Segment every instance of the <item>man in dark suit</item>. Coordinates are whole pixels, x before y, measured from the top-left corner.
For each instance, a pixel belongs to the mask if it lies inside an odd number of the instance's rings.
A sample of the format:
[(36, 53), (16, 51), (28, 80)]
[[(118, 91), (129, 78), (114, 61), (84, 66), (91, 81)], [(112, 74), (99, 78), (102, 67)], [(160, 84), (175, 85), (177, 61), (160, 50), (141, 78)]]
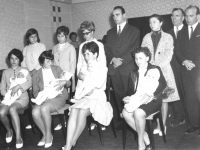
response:
[(181, 65), (181, 73), (186, 101), (186, 105), (190, 122), (188, 128), (185, 132), (186, 134), (191, 133), (199, 129), (200, 121), (200, 68), (200, 24), (198, 23), (198, 19), (200, 15), (199, 7), (190, 5), (190, 6), (186, 8), (185, 13), (185, 17), (188, 27), (184, 28), (180, 33), (177, 40), (175, 49), (176, 55), (178, 60)]
[[(178, 126), (184, 123), (185, 123), (185, 113), (183, 105), (184, 105), (185, 100), (183, 88), (180, 71), (180, 65), (178, 62), (174, 52), (172, 59), (170, 63), (175, 77), (175, 80), (178, 91), (180, 98), (180, 100), (173, 102), (172, 103), (173, 110), (174, 116), (174, 121), (170, 123), (170, 126), (174, 126), (172, 127)], [(168, 31), (169, 34), (173, 37), (174, 41), (174, 45), (175, 45), (177, 37), (178, 37), (178, 33), (181, 32), (182, 29), (187, 28), (183, 25), (184, 15), (185, 14), (183, 10), (184, 9), (178, 8), (174, 8), (172, 11), (172, 17), (171, 15), (172, 22), (174, 26), (171, 30)]]
[[(130, 25), (126, 22), (126, 17), (124, 8), (121, 6), (115, 6), (113, 10), (113, 18), (117, 26), (111, 29), (107, 32), (107, 41), (105, 47), (105, 52), (107, 59), (108, 65), (108, 75), (110, 75), (115, 95), (115, 98), (118, 106), (119, 114), (118, 112), (119, 117), (121, 116), (121, 112), (123, 108), (123, 106), (122, 99), (126, 96), (126, 92), (128, 87), (128, 78), (129, 74), (135, 67), (134, 61), (132, 57), (131, 52), (133, 52), (135, 48), (139, 47), (140, 43), (140, 34), (139, 30), (135, 27)], [(121, 129), (121, 124), (120, 124), (117, 129)]]

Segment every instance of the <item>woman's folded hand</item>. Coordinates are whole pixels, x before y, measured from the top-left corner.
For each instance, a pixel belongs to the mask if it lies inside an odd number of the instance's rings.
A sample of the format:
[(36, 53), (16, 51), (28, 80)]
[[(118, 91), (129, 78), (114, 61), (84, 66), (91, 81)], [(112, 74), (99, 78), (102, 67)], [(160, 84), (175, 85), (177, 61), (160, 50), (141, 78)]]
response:
[(11, 91), (11, 96), (14, 96), (18, 91), (21, 87), (19, 86), (21, 85), (17, 85), (11, 88), (12, 93)]
[(126, 104), (130, 102), (130, 96), (125, 96), (127, 97), (124, 97), (122, 101)]

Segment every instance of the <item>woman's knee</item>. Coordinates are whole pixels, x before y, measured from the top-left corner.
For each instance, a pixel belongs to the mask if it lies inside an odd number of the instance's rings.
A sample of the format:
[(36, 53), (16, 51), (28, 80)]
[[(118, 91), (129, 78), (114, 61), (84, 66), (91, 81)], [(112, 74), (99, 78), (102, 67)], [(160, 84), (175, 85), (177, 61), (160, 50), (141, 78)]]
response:
[(9, 108), (9, 112), (11, 116), (15, 114), (17, 114), (17, 108), (18, 107), (12, 106)]
[(138, 120), (139, 119), (145, 119), (146, 115), (146, 113), (141, 109), (136, 109), (134, 112), (134, 118)]
[(41, 116), (40, 110), (39, 106), (38, 108), (33, 108), (32, 113), (33, 118), (37, 118)]
[(43, 104), (40, 109), (41, 113), (41, 115), (48, 114), (49, 114), (51, 109), (49, 105), (47, 105)]
[(0, 119), (3, 119), (7, 114), (8, 109), (7, 109), (3, 107), (1, 107), (0, 110)]

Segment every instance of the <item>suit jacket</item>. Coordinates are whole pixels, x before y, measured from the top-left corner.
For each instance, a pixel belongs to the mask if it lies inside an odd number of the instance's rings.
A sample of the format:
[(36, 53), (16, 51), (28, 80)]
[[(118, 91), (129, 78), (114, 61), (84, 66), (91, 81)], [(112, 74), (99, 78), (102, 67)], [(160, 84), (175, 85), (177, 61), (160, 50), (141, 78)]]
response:
[[(35, 71), (32, 78), (33, 88), (33, 93), (34, 97), (37, 97), (38, 93), (43, 90), (44, 90), (44, 86), (43, 77), (42, 68), (38, 69), (40, 70)], [(63, 71), (62, 70), (60, 67), (56, 66), (53, 66), (52, 64), (51, 69), (53, 74), (56, 79), (59, 78), (59, 77)], [(70, 80), (67, 84), (67, 85), (70, 84)]]
[[(180, 76), (180, 64), (178, 63), (175, 51), (175, 47), (174, 49), (174, 53), (172, 57), (172, 59), (170, 63), (173, 70), (175, 77), (178, 73)], [(176, 44), (177, 39), (174, 32), (174, 28), (170, 29), (167, 33), (168, 33), (173, 37), (174, 43), (174, 47)], [(179, 30), (178, 35), (179, 36), (181, 31), (185, 28), (187, 27), (183, 26), (181, 30)]]
[[(135, 67), (134, 61), (132, 57), (131, 52), (133, 52), (135, 48), (139, 47), (140, 43), (140, 34), (139, 30), (135, 27), (128, 24), (127, 23), (124, 27), (124, 28), (120, 34), (120, 36), (117, 35), (117, 26), (111, 29), (107, 32), (107, 39), (105, 47), (105, 52), (108, 64), (108, 73), (109, 75), (113, 75), (118, 72), (120, 72), (121, 75), (128, 75)], [(110, 63), (113, 58), (113, 57), (120, 58), (124, 59), (122, 65), (116, 68), (113, 67), (113, 64), (110, 64)]]
[(191, 38), (189, 39), (188, 27), (184, 28), (180, 33), (177, 40), (175, 48), (176, 55), (179, 62), (181, 64), (186, 60), (190, 60), (194, 63), (196, 67), (189, 71), (184, 67), (186, 66), (181, 65), (181, 73), (186, 74), (190, 73), (193, 74), (198, 74), (200, 70), (200, 25), (199, 22), (195, 29), (193, 33)]
[[(139, 74), (138, 69), (134, 69), (136, 70), (132, 70), (129, 77), (129, 82), (128, 82), (129, 84), (127, 94), (127, 96), (131, 96), (131, 95), (135, 94), (135, 93), (137, 89), (139, 78)], [(154, 95), (157, 95), (163, 91), (167, 85), (163, 75), (162, 72), (158, 66), (153, 66), (155, 65), (148, 64), (147, 70), (145, 74), (149, 71), (148, 70), (155, 68), (157, 68), (158, 69), (160, 73), (160, 77), (158, 81), (159, 81), (159, 85), (154, 93)], [(162, 99), (160, 97), (158, 100), (159, 103), (162, 103)]]

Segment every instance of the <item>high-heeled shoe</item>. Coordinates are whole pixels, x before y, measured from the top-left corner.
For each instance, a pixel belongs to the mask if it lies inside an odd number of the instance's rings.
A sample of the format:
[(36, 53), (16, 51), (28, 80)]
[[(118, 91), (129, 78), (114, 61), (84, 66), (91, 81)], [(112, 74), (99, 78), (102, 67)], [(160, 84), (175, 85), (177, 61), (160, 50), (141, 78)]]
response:
[[(162, 131), (160, 129), (159, 136), (163, 136)], [(166, 135), (166, 131), (167, 127), (165, 125), (164, 130), (165, 135)]]
[(52, 145), (53, 140), (53, 136), (52, 135), (52, 139), (50, 143), (45, 143), (44, 147), (47, 148), (51, 147)]
[(152, 150), (153, 149), (151, 145), (152, 144), (150, 144), (146, 146), (145, 150)]
[[(58, 150), (64, 150), (64, 147), (62, 147)], [(73, 150), (74, 148), (74, 146), (72, 146), (70, 150)]]
[(160, 129), (154, 129), (153, 134), (158, 134), (162, 131)]
[(43, 142), (40, 141), (37, 145), (38, 146), (44, 146), (45, 145), (45, 141)]
[(21, 143), (16, 144), (16, 149), (22, 148), (23, 146), (23, 140), (21, 138)]
[(9, 137), (8, 138), (6, 133), (6, 143), (10, 143), (11, 142), (13, 137), (13, 132), (11, 128), (11, 136)]

